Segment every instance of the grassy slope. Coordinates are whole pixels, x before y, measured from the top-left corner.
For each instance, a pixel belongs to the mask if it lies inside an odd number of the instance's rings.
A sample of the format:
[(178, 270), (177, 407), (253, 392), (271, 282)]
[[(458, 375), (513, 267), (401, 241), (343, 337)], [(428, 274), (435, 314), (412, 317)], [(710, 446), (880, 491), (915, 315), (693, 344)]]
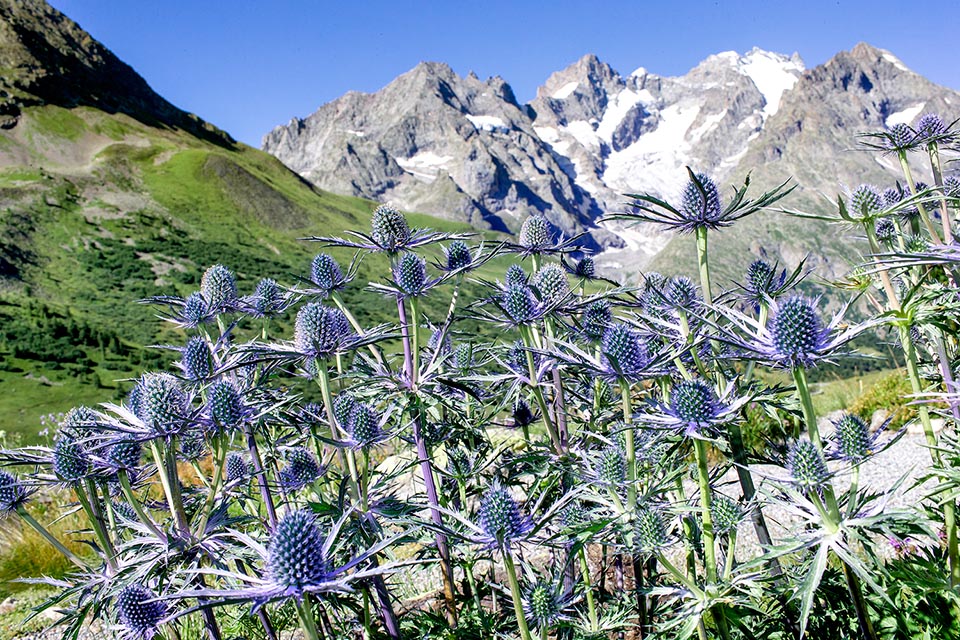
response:
[[(170, 356), (142, 348), (158, 342), (180, 343), (179, 337), (153, 318), (153, 310), (136, 303), (138, 299), (159, 294), (186, 294), (197, 289), (203, 269), (218, 261), (236, 270), (242, 294), (250, 292), (258, 278), (271, 277), (291, 286), (308, 272), (310, 259), (321, 247), (297, 239), (304, 236), (341, 234), (345, 229), (366, 229), (375, 203), (321, 192), (309, 186), (269, 155), (242, 145), (233, 150), (216, 147), (179, 132), (151, 130), (124, 116), (112, 116), (87, 108), (71, 110), (49, 106), (30, 109), (13, 135), (0, 135), (0, 152), (14, 158), (28, 156), (37, 169), (18, 163), (0, 172), (1, 227), (27, 255), (17, 280), (0, 281), (0, 384), (7, 393), (0, 394), (0, 429), (34, 438), (42, 414), (64, 411), (79, 403), (94, 403), (120, 396), (129, 385), (117, 382)], [(346, 295), (368, 322), (387, 321), (389, 305), (356, 286)], [(462, 225), (412, 213), (410, 224), (451, 231), (467, 229)], [(361, 266), (358, 281), (362, 283), (386, 271), (386, 262), (376, 259)], [(78, 354), (67, 347), (80, 343)]]

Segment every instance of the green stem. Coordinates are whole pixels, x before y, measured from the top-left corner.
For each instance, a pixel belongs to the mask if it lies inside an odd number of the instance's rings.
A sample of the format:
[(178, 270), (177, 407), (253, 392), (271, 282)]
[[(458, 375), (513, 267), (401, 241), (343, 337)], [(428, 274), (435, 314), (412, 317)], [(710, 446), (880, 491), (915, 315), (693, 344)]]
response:
[(514, 609), (521, 637), (521, 640), (532, 640), (528, 626), (525, 617), (522, 605), (522, 598), (512, 553), (509, 547), (502, 547), (501, 550), (510, 586)]
[(729, 533), (725, 562), (725, 567), (723, 577), (724, 582), (728, 582), (731, 577), (735, 562), (735, 556), (737, 533), (735, 529)]
[(549, 407), (543, 394), (537, 378), (537, 373), (532, 350), (533, 344), (529, 327), (521, 325), (519, 328), (521, 336), (525, 346), (525, 352), (531, 388), (542, 414), (543, 419), (556, 452), (558, 454), (562, 453), (561, 443), (556, 428), (550, 416)]
[(713, 300), (710, 274), (708, 262), (708, 239), (707, 234), (708, 230), (705, 226), (696, 228), (696, 237), (698, 264), (700, 278), (704, 301), (708, 306), (712, 306)]
[(581, 545), (578, 552), (582, 577), (588, 608), (588, 615), (591, 626), (591, 631), (595, 633), (599, 630), (599, 624), (594, 600), (594, 596), (590, 577), (588, 560), (585, 547)]
[(669, 573), (679, 582), (685, 587), (698, 599), (703, 598), (705, 595), (703, 591), (695, 582), (690, 579), (683, 573), (678, 570), (666, 557), (661, 551), (657, 557), (662, 566), (666, 568)]
[(711, 507), (711, 490), (707, 457), (706, 443), (700, 438), (693, 439), (695, 458), (696, 458), (701, 506), (701, 515), (704, 543), (705, 574), (708, 583), (714, 585), (717, 581), (717, 565), (716, 560), (715, 537), (713, 527)]
[(202, 536), (206, 528), (209, 518), (212, 513), (216, 496), (221, 486), (227, 450), (227, 447), (221, 435), (215, 435), (213, 439), (215, 471), (211, 484), (208, 489), (208, 494), (203, 507), (202, 516), (198, 524), (197, 529), (198, 535)]
[[(336, 439), (346, 440), (347, 436), (340, 427), (336, 419), (329, 375), (328, 362), (324, 359), (317, 359), (318, 383), (332, 434)], [(348, 448), (339, 448), (341, 461), (348, 470), (351, 482), (351, 490), (353, 501), (357, 504), (361, 498), (355, 454), (353, 450)]]
[(126, 470), (120, 469), (117, 475), (123, 493), (127, 501), (137, 514), (141, 522), (160, 540), (166, 541), (167, 537), (159, 528), (145, 511), (134, 493)]
[(89, 568), (87, 564), (72, 552), (68, 549), (26, 511), (24, 507), (20, 506), (16, 511), (20, 517), (64, 556), (79, 568), (83, 570), (88, 570)]
[(310, 602), (309, 595), (302, 602), (294, 601), (300, 623), (306, 640), (320, 640), (320, 639)]
[(941, 188), (940, 197), (941, 220), (945, 244), (953, 244), (953, 236), (949, 211), (946, 195), (942, 190), (944, 185), (943, 180), (942, 164), (940, 159), (938, 143), (932, 141), (928, 146), (928, 152), (935, 183), (937, 187)]
[(636, 484), (637, 478), (634, 432), (632, 425), (632, 411), (630, 391), (630, 384), (622, 378), (618, 381), (621, 388), (621, 399), (623, 419), (626, 428), (624, 432), (626, 452), (628, 505), (631, 511), (635, 509), (637, 502), (637, 488)]
[(86, 478), (85, 483), (89, 496), (85, 493), (83, 488), (79, 486), (74, 487), (78, 499), (86, 514), (101, 545), (108, 566), (115, 571), (116, 567), (114, 560), (116, 553), (108, 534), (104, 527), (97, 502), (99, 498), (91, 478)]
[[(918, 201), (916, 204), (922, 221), (928, 232), (933, 243), (939, 245), (943, 243), (923, 203)], [(906, 152), (901, 150), (898, 154), (899, 161), (912, 197), (917, 195), (916, 185), (912, 177), (912, 173), (907, 159)]]

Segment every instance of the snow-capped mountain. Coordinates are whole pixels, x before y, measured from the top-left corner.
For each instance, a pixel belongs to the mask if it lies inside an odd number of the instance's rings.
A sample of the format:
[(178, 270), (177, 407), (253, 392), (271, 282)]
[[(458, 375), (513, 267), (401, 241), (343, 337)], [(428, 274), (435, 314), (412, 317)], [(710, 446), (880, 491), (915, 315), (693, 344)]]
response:
[(649, 192), (671, 199), (686, 181), (686, 166), (711, 174), (719, 182), (739, 182), (754, 169), (761, 187), (792, 176), (807, 189), (836, 192), (838, 177), (865, 175), (881, 181), (889, 168), (852, 152), (855, 134), (913, 120), (931, 109), (953, 120), (952, 105), (960, 106), (960, 95), (916, 75), (891, 53), (862, 44), (809, 71), (799, 58), (755, 49), (743, 54), (728, 52), (712, 55), (681, 77), (664, 77), (640, 67), (625, 77), (591, 54), (549, 77), (529, 105), (518, 104), (508, 84), (500, 78), (459, 77), (443, 64), (423, 63), (375, 94), (350, 93), (326, 105), (312, 115), (277, 128), (265, 136), (262, 147), (321, 188), (390, 202), (400, 207), (465, 220), (482, 227), (516, 230), (530, 212), (543, 212), (566, 233), (587, 231), (613, 266), (641, 265), (663, 249), (671, 237), (653, 228), (596, 227), (602, 212), (623, 209), (624, 193)]

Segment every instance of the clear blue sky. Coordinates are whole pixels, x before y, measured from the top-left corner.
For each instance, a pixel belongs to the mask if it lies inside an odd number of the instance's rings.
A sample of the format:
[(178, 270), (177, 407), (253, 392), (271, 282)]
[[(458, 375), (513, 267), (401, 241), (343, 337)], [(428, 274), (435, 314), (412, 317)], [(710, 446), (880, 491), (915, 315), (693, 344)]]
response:
[(423, 60), (448, 62), (460, 75), (473, 70), (482, 78), (498, 74), (510, 83), (521, 103), (533, 99), (537, 87), (553, 72), (592, 52), (625, 75), (640, 66), (660, 75), (681, 75), (711, 53), (727, 50), (745, 51), (755, 46), (787, 54), (798, 52), (809, 68), (862, 40), (895, 53), (912, 69), (941, 84), (960, 90), (960, 68), (954, 50), (960, 15), (951, 1), (763, 1), (625, 0), (614, 2), (530, 2), (499, 0), (488, 2), (410, 2), (402, 0), (348, 0), (337, 2), (293, 0), (51, 0), (53, 4), (135, 68), (156, 91), (181, 108), (191, 111), (256, 147), (264, 133), (296, 116), (305, 116), (349, 90), (375, 91)]

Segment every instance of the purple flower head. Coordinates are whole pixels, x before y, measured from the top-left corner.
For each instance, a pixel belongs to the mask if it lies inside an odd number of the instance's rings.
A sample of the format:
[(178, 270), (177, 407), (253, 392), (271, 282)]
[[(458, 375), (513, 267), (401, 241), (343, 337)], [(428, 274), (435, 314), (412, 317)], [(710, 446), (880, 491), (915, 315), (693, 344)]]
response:
[(422, 257), (410, 252), (403, 254), (393, 269), (393, 278), (398, 290), (405, 296), (414, 297), (422, 295), (431, 283), (427, 278), (426, 263)]
[(209, 312), (216, 314), (233, 310), (237, 306), (238, 298), (236, 279), (233, 273), (225, 266), (217, 264), (208, 268), (204, 273), (201, 279), (200, 292), (207, 303)]
[(201, 336), (193, 336), (186, 344), (181, 351), (181, 358), (179, 366), (188, 380), (195, 382), (204, 381), (212, 375), (214, 365), (212, 352), (205, 338)]
[[(333, 407), (334, 416), (338, 424), (342, 427), (349, 421), (353, 411), (358, 405), (358, 401), (352, 394), (344, 392), (339, 394), (334, 400)], [(316, 415), (320, 415), (318, 406)]]
[(178, 380), (170, 374), (162, 373), (148, 373), (141, 378), (137, 385), (139, 391), (131, 392), (131, 407), (147, 429), (155, 435), (162, 436), (179, 433), (186, 424), (189, 413), (188, 399)]
[(539, 420), (540, 416), (532, 410), (528, 402), (521, 397), (517, 397), (514, 403), (512, 412), (513, 428), (521, 428), (529, 426)]
[(518, 238), (519, 245), (532, 254), (540, 253), (552, 245), (552, 227), (545, 217), (539, 214), (530, 215), (523, 223)]
[(896, 242), (897, 236), (897, 229), (895, 223), (889, 218), (880, 218), (876, 221), (875, 228), (875, 233), (878, 241), (885, 246), (891, 246)]
[[(514, 342), (506, 356), (505, 363), (514, 373), (522, 375), (529, 375), (527, 357), (528, 351), (523, 342), (518, 340)], [(531, 354), (534, 362), (534, 369), (538, 371), (543, 361), (543, 354), (532, 350)]]
[(691, 175), (682, 193), (679, 210), (685, 223), (681, 230), (690, 231), (702, 227), (716, 229), (723, 225), (723, 210), (717, 185), (710, 177), (703, 173)]
[(502, 547), (509, 546), (512, 541), (517, 540), (529, 532), (531, 525), (528, 519), (521, 514), (519, 507), (506, 488), (495, 481), (487, 490), (483, 496), (478, 511), (478, 523), (487, 539), (492, 543)]
[(831, 477), (823, 456), (815, 444), (808, 440), (803, 439), (794, 442), (789, 452), (787, 466), (794, 484), (805, 490), (817, 490), (823, 487)]
[(855, 414), (843, 413), (837, 420), (833, 421), (835, 429), (833, 437), (834, 450), (837, 457), (855, 464), (859, 464), (868, 458), (873, 452), (879, 432), (875, 435), (870, 433), (869, 425), (861, 418)]
[(255, 317), (269, 317), (280, 313), (286, 308), (287, 300), (276, 281), (270, 278), (262, 278), (256, 283), (253, 295), (247, 300), (248, 312)]
[(17, 477), (10, 473), (5, 471), (0, 471), (0, 516), (6, 515), (19, 509), (27, 501), (28, 493), (26, 489)]
[(351, 332), (350, 324), (343, 312), (339, 309), (326, 307), (318, 303), (309, 303), (300, 309), (296, 318), (294, 340), (296, 350), (300, 353), (309, 357), (324, 358), (329, 356), (338, 350)]
[(897, 123), (890, 130), (887, 137), (887, 146), (889, 150), (896, 151), (910, 151), (916, 149), (920, 140), (915, 130), (905, 123)]
[(93, 464), (83, 445), (74, 437), (66, 433), (58, 439), (55, 445), (53, 453), (53, 470), (58, 479), (67, 483), (75, 483), (90, 477), (93, 473)]
[(948, 126), (938, 114), (934, 113), (928, 113), (923, 115), (918, 119), (916, 129), (917, 135), (920, 141), (925, 143), (944, 142), (950, 141), (953, 137), (948, 131)]
[(509, 319), (513, 324), (520, 325), (527, 324), (539, 317), (539, 304), (530, 287), (525, 285), (514, 285), (509, 287), (500, 295), (500, 304)]
[(649, 352), (649, 347), (636, 330), (629, 325), (621, 322), (614, 322), (605, 331), (602, 339), (601, 348), (606, 365), (610, 374), (626, 379), (635, 379), (643, 376), (652, 359)]
[(379, 245), (382, 250), (389, 252), (396, 252), (406, 247), (412, 237), (412, 233), (403, 214), (394, 207), (387, 205), (381, 205), (373, 213), (371, 223), (371, 237)]
[(849, 204), (849, 208), (853, 215), (859, 218), (866, 218), (871, 217), (880, 211), (884, 208), (884, 199), (878, 189), (872, 185), (862, 184), (855, 189), (851, 195)]
[(291, 448), (286, 453), (287, 465), (278, 473), (281, 486), (288, 491), (296, 491), (309, 485), (321, 477), (324, 471), (311, 452), (301, 447)]
[(82, 405), (72, 409), (66, 413), (60, 423), (59, 428), (61, 433), (69, 433), (78, 437), (87, 438), (94, 436), (101, 430), (102, 424), (102, 420), (98, 413), (90, 408)]
[(670, 402), (666, 412), (677, 421), (687, 435), (697, 434), (716, 424), (718, 420), (726, 411), (725, 405), (721, 403), (712, 386), (698, 379), (680, 381), (673, 388), (670, 395)]
[(385, 435), (382, 429), (380, 417), (371, 406), (365, 403), (357, 403), (351, 412), (348, 419), (343, 425), (344, 429), (349, 436), (352, 443), (359, 449), (367, 449), (375, 444), (384, 440)]
[(209, 305), (203, 295), (199, 292), (194, 292), (183, 301), (180, 315), (184, 326), (191, 328), (199, 326), (204, 323), (210, 321), (215, 313), (211, 313)]
[(331, 293), (344, 287), (347, 281), (341, 268), (338, 262), (330, 255), (321, 253), (315, 256), (311, 265), (311, 281), (327, 296)]
[(227, 454), (225, 463), (226, 475), (226, 479), (228, 483), (239, 483), (246, 480), (251, 474), (250, 466), (247, 462), (244, 456), (239, 452), (233, 451)]
[(595, 342), (600, 341), (613, 320), (613, 316), (608, 302), (602, 298), (589, 303), (584, 309), (580, 321), (583, 335), (589, 340)]
[(815, 301), (798, 294), (779, 303), (770, 323), (770, 330), (774, 357), (786, 366), (811, 367), (828, 347), (828, 331), (822, 325)]
[(455, 240), (443, 249), (446, 264), (445, 267), (447, 271), (453, 272), (465, 269), (471, 265), (473, 260), (469, 247), (461, 240)]
[(320, 530), (313, 513), (305, 510), (288, 512), (278, 522), (270, 540), (268, 551), (267, 567), (269, 578), (274, 584), (283, 589), (282, 595), (300, 600), (310, 588), (324, 583), (328, 578), (330, 571), (330, 565), (325, 554), (325, 538)]
[(105, 458), (108, 465), (115, 470), (124, 470), (130, 472), (136, 471), (140, 467), (140, 463), (142, 454), (142, 445), (138, 442), (131, 440), (120, 440), (110, 445), (107, 449)]
[(514, 263), (507, 268), (505, 274), (505, 281), (506, 287), (519, 286), (525, 286), (527, 283), (527, 277), (522, 267), (518, 264)]
[(167, 606), (161, 601), (157, 600), (156, 594), (147, 587), (136, 584), (132, 584), (123, 588), (116, 597), (115, 603), (118, 619), (130, 635), (138, 640), (150, 640), (157, 632), (157, 628), (167, 613)]
[(696, 306), (699, 300), (696, 286), (690, 278), (683, 276), (678, 276), (670, 279), (666, 287), (664, 294), (667, 303), (672, 307), (679, 310), (690, 310)]
[(534, 274), (531, 284), (543, 304), (548, 305), (555, 305), (563, 301), (570, 293), (570, 289), (565, 272), (560, 265), (551, 263), (544, 266)]
[(240, 427), (250, 412), (245, 404), (239, 391), (231, 382), (222, 380), (214, 383), (207, 391), (207, 412), (211, 425), (218, 430), (231, 430)]

